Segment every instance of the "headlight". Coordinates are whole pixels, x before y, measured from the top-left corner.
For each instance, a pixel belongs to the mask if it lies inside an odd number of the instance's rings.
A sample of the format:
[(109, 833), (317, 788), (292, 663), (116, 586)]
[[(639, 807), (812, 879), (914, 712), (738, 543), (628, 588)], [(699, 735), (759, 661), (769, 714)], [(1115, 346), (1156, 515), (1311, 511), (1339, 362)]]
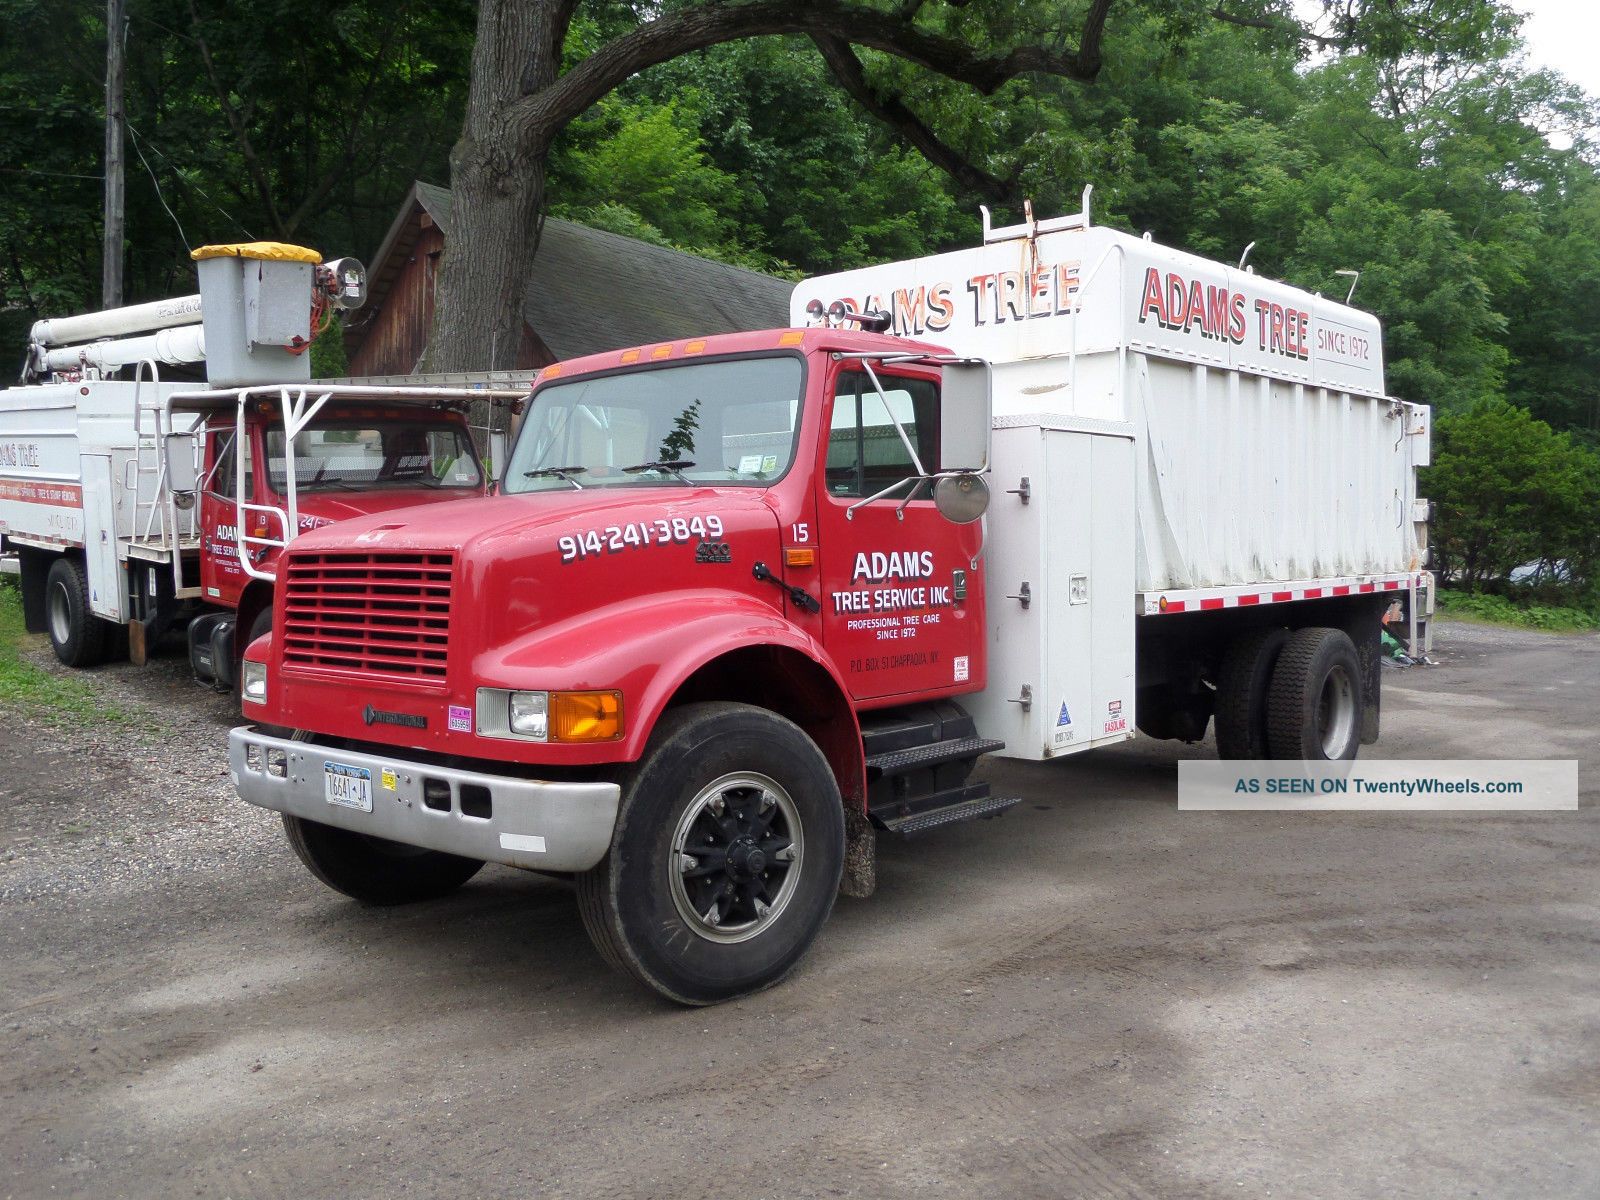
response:
[(264, 704), (267, 697), (267, 667), (265, 663), (244, 660), (242, 667), (241, 695), (244, 701), (256, 704)]
[(542, 741), (547, 739), (549, 698), (547, 692), (510, 692), (509, 697), (509, 726), (512, 733)]

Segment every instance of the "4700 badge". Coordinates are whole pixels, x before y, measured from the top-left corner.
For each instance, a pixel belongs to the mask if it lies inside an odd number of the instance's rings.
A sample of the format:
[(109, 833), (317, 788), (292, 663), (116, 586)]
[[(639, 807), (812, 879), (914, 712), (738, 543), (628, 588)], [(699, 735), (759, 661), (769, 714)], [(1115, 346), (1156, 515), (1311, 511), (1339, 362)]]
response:
[(719, 515), (707, 515), (688, 518), (675, 517), (596, 528), (560, 536), (557, 541), (562, 563), (571, 563), (586, 558), (660, 544), (683, 544), (704, 539), (720, 540), (725, 528)]

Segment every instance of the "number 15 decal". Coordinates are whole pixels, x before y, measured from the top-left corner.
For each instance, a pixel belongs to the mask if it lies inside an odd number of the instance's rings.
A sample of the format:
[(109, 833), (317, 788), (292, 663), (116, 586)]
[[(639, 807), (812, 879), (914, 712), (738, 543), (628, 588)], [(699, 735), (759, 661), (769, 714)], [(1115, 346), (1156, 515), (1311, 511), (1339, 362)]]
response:
[(810, 541), (809, 527), (808, 523), (798, 523), (792, 525), (791, 530), (792, 541), (796, 543), (806, 543)]

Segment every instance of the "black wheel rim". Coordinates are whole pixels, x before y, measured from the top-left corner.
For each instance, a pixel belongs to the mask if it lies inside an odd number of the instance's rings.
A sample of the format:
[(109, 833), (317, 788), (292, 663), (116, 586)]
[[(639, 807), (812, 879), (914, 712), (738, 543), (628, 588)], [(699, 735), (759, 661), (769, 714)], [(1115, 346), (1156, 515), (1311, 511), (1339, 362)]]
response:
[(778, 920), (798, 888), (803, 856), (803, 833), (797, 809), (787, 790), (770, 778), (754, 772), (736, 772), (711, 781), (694, 796), (677, 824), (667, 867), (670, 889), (680, 917), (699, 936), (715, 942), (739, 942), (757, 936)]

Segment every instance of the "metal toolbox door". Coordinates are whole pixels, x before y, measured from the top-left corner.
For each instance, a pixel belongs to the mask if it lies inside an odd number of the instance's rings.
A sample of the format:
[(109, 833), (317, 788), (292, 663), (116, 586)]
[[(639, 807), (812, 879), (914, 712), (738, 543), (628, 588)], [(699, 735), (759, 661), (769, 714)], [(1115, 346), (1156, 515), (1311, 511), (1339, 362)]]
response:
[(82, 454), (80, 458), (84, 523), (84, 542), (91, 611), (94, 615), (121, 624), (125, 616), (123, 597), (123, 573), (118, 555), (116, 497), (113, 485), (113, 462), (110, 454)]

